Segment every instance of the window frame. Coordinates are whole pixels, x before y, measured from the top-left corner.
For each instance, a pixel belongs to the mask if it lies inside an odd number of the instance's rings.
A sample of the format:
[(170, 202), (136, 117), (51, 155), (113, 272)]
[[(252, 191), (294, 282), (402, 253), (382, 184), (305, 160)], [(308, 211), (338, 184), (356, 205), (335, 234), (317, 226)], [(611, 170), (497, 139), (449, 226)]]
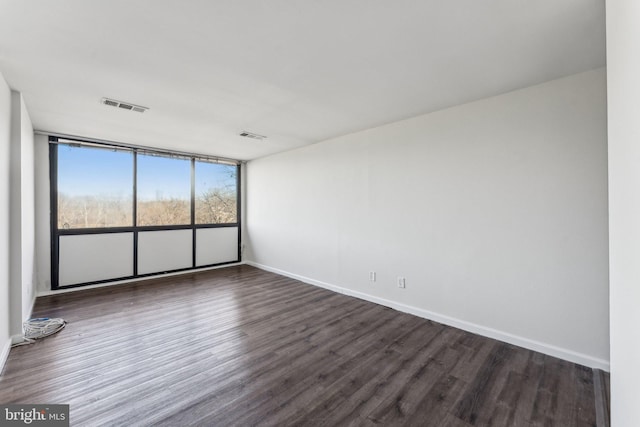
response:
[[(51, 246), (51, 290), (65, 289), (132, 279), (147, 277), (237, 263), (241, 261), (242, 234), (241, 229), (242, 208), (241, 201), (241, 162), (229, 159), (224, 159), (192, 153), (181, 153), (164, 150), (69, 137), (49, 136), (50, 216)], [(112, 148), (120, 150), (131, 150), (133, 157), (133, 171), (132, 226), (86, 228), (73, 228), (66, 229), (58, 227), (58, 146), (69, 143), (90, 146), (100, 146), (104, 148)], [(188, 158), (190, 162), (190, 224), (170, 225), (156, 225), (138, 226), (137, 209), (138, 202), (137, 195), (137, 158), (139, 154), (153, 154), (170, 157)], [(133, 275), (83, 283), (59, 286), (60, 236), (103, 234), (112, 233), (133, 233)], [(195, 217), (195, 165), (196, 161), (236, 165), (236, 223), (204, 224), (196, 224)], [(191, 267), (146, 274), (138, 274), (138, 233), (149, 231), (168, 231), (171, 230), (192, 230), (192, 262)], [(197, 243), (196, 234), (198, 229), (221, 228), (231, 228), (236, 226), (238, 230), (237, 260), (207, 265), (197, 265)]]

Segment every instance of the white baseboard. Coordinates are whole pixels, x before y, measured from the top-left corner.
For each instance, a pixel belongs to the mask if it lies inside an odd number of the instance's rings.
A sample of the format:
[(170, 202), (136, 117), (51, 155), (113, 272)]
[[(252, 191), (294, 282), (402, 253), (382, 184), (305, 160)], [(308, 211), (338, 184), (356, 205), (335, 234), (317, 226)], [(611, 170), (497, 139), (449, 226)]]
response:
[(21, 334), (17, 334), (10, 337), (11, 344), (12, 346), (26, 341), (23, 335)]
[(0, 354), (0, 375), (2, 374), (7, 358), (8, 358), (12, 343), (12, 338), (10, 338), (6, 340), (6, 341), (3, 345)]
[(324, 282), (264, 265), (251, 261), (244, 261), (247, 265), (295, 279), (302, 282), (378, 304), (400, 311), (480, 335), (532, 350), (585, 366), (610, 372), (610, 365), (608, 361), (552, 345), (522, 337), (466, 321), (408, 305)]

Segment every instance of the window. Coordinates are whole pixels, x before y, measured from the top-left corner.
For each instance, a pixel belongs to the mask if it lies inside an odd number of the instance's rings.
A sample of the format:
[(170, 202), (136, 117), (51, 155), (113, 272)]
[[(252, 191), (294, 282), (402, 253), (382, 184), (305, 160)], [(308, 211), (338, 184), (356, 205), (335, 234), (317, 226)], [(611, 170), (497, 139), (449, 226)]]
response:
[(176, 158), (146, 154), (137, 156), (137, 226), (180, 225), (191, 224), (191, 163), (190, 159)]
[(52, 289), (99, 283), (236, 262), (240, 261), (239, 165), (231, 161), (221, 161), (203, 156), (173, 153), (50, 137)]
[(196, 224), (216, 224), (237, 223), (237, 167), (232, 165), (195, 161), (195, 218)]
[(91, 147), (82, 147), (70, 145), (60, 145), (58, 152), (58, 161), (57, 228), (64, 229), (100, 228), (133, 226), (133, 153), (128, 151)]

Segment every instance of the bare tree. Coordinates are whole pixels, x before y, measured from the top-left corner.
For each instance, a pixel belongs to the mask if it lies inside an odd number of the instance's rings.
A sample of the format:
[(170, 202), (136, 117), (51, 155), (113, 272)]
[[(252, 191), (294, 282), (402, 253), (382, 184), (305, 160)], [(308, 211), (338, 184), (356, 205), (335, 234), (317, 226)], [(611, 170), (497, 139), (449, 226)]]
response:
[(231, 191), (219, 188), (211, 188), (199, 195), (196, 201), (196, 222), (201, 224), (206, 223), (216, 224), (221, 223), (233, 223), (237, 222), (237, 203), (235, 191)]

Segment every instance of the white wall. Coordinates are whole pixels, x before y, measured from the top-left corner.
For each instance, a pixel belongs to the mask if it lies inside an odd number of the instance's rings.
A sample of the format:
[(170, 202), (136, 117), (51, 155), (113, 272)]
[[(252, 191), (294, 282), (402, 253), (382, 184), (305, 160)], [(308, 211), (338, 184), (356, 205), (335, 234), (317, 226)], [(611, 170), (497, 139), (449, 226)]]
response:
[(50, 194), (49, 171), (49, 145), (47, 136), (46, 135), (35, 135), (34, 147), (35, 177), (35, 221), (37, 281), (37, 289), (38, 293), (47, 292), (51, 290), (51, 258), (50, 235)]
[(610, 260), (611, 366), (611, 401), (612, 425), (618, 427), (637, 426), (639, 418), (640, 394), (638, 390), (640, 382), (640, 342), (637, 337), (640, 326), (640, 103), (640, 58), (637, 53), (640, 46), (640, 3), (634, 0), (608, 0), (606, 4), (607, 28), (609, 166)]
[(9, 268), (10, 276), (10, 334), (19, 336), (22, 332), (22, 322), (29, 317), (35, 296), (35, 243), (34, 204), (34, 144), (33, 129), (22, 95), (18, 92), (12, 91), (10, 160), (10, 234), (10, 264)]
[[(433, 319), (595, 367), (608, 368), (607, 154), (606, 141), (606, 73), (602, 68), (514, 92), (357, 133), (248, 163), (247, 205), (248, 259), (256, 264)], [(406, 290), (396, 287), (396, 276), (406, 277)], [(369, 282), (369, 271), (377, 271), (377, 282)]]
[(36, 286), (37, 282), (36, 273), (35, 230), (35, 193), (34, 170), (34, 134), (33, 127), (22, 96), (20, 96), (20, 115), (21, 121), (20, 125), (21, 143), (21, 213), (22, 233), (21, 237), (22, 253), (22, 283), (22, 321), (30, 317), (36, 293)]
[(9, 292), (9, 232), (10, 228), (9, 221), (10, 177), (9, 167), (10, 163), (11, 117), (11, 91), (0, 73), (0, 370), (2, 369), (10, 348), (10, 338), (9, 325), (10, 321), (9, 310), (9, 303), (10, 299)]
[(11, 91), (11, 129), (10, 152), (10, 198), (9, 202), (10, 218), (9, 238), (10, 242), (9, 266), (10, 280), (9, 284), (10, 304), (10, 335), (16, 335), (20, 333), (19, 325), (21, 321), (22, 313), (22, 244), (21, 240), (22, 232), (21, 179), (21, 128), (20, 109), (21, 97), (19, 92)]

